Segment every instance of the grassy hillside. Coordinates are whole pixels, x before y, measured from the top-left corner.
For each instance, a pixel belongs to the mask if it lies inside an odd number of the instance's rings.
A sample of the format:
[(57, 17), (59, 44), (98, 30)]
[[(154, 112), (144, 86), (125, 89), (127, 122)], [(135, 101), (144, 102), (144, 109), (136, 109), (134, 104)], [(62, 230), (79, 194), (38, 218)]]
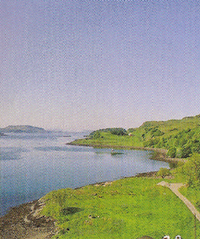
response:
[[(110, 183), (99, 185), (90, 185), (76, 190), (68, 189), (64, 189), (52, 192), (45, 196), (46, 205), (42, 213), (47, 216), (50, 216), (56, 219), (59, 233), (55, 238), (103, 238), (138, 238), (145, 235), (148, 235), (154, 238), (161, 238), (168, 233), (173, 239), (178, 233), (184, 238), (194, 238), (194, 218), (192, 214), (183, 203), (169, 189), (156, 185), (162, 179), (138, 178), (126, 178)], [(197, 238), (200, 238), (200, 223), (197, 221)]]
[(195, 153), (200, 153), (200, 115), (192, 117), (186, 117), (181, 120), (157, 121), (151, 121), (143, 123), (140, 127), (136, 128), (131, 128), (127, 130), (120, 128), (98, 130), (91, 133), (88, 138), (72, 142), (72, 144), (91, 145), (101, 145), (113, 147), (113, 146), (140, 147), (157, 148), (166, 149), (169, 156), (175, 158), (175, 157), (186, 158)]

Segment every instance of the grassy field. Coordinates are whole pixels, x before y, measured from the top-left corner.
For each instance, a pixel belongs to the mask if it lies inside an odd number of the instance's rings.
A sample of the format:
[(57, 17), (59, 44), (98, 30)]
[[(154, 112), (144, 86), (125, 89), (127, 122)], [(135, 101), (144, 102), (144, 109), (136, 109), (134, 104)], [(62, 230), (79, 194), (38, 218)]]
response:
[(92, 138), (80, 139), (73, 142), (70, 144), (79, 145), (89, 145), (108, 146), (112, 147), (113, 146), (119, 146), (119, 147), (123, 146), (127, 148), (130, 147), (130, 148), (134, 146), (139, 147), (143, 147), (143, 143), (137, 138), (139, 137), (130, 137), (126, 135), (122, 136), (114, 135), (109, 132), (101, 132), (101, 137), (94, 139), (96, 138)]
[[(135, 239), (144, 235), (148, 235), (156, 239), (161, 238), (168, 233), (173, 239), (178, 233), (184, 238), (194, 239), (194, 218), (192, 214), (182, 202), (169, 189), (156, 185), (162, 179), (140, 178), (127, 178), (103, 185), (90, 185), (76, 190), (68, 189), (64, 189), (51, 192), (45, 196), (46, 206), (41, 213), (47, 216), (51, 216), (57, 220), (57, 225), (60, 231), (56, 238), (121, 238), (131, 238)], [(197, 238), (200, 238), (200, 224), (198, 221), (197, 226)]]

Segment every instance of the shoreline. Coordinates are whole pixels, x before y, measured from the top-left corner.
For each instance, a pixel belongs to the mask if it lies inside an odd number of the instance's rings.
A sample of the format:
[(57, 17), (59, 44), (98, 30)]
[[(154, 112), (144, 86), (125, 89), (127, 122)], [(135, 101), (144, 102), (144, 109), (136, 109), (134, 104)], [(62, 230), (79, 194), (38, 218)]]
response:
[[(57, 229), (55, 223), (57, 222), (53, 218), (40, 215), (40, 211), (42, 210), (45, 205), (44, 201), (43, 202), (42, 198), (29, 202), (10, 208), (8, 212), (4, 215), (0, 217), (0, 238), (5, 239), (9, 238), (10, 239), (34, 239), (38, 238), (43, 239), (49, 239), (57, 233)], [(153, 171), (151, 172), (139, 173), (135, 176), (125, 177), (116, 180), (139, 177), (147, 177), (151, 178), (156, 176), (157, 171)], [(105, 186), (108, 184), (113, 184), (111, 183), (117, 180), (111, 181), (98, 182), (93, 184), (88, 184), (95, 186)], [(86, 185), (81, 187), (76, 188), (73, 190), (77, 190), (88, 185)]]
[[(0, 217), (0, 238), (5, 239), (9, 238), (10, 239), (35, 239), (33, 238), (49, 239), (56, 234), (55, 220), (40, 215), (39, 213), (45, 205), (41, 199), (36, 200), (29, 202), (10, 208), (8, 212), (4, 215)], [(152, 160), (156, 160), (174, 163), (180, 162), (184, 162), (187, 160), (181, 159), (168, 158), (166, 155), (167, 150), (163, 149), (148, 148), (138, 147), (118, 146), (114, 145), (110, 146), (111, 145), (91, 145), (67, 143), (67, 145), (80, 146), (92, 147), (97, 148), (109, 148), (131, 150), (142, 150), (151, 151), (156, 153), (152, 158)], [(134, 176), (126, 177), (124, 178), (143, 177), (156, 177), (157, 170), (153, 172), (148, 172), (140, 173)], [(98, 182), (90, 185), (94, 185), (103, 186), (108, 183), (112, 183), (113, 181), (109, 182)], [(79, 189), (78, 187), (73, 190)]]
[(79, 144), (75, 143), (76, 141), (75, 139), (75, 141), (68, 143), (65, 145), (77, 146), (81, 146), (97, 148), (110, 148), (117, 149), (134, 150), (138, 150), (151, 151), (156, 152), (156, 155), (153, 155), (151, 159), (161, 161), (174, 163), (183, 162), (183, 163), (187, 162), (187, 159), (179, 158), (171, 158), (166, 155), (167, 154), (167, 150), (166, 149), (154, 148), (144, 147), (126, 146), (110, 145), (92, 144)]
[(32, 239), (36, 238), (45, 239), (50, 239), (56, 232), (55, 220), (40, 215), (40, 212), (44, 206), (42, 199), (38, 199), (33, 201), (16, 206), (9, 209), (8, 213), (1, 217), (0, 218), (0, 238), (5, 239)]

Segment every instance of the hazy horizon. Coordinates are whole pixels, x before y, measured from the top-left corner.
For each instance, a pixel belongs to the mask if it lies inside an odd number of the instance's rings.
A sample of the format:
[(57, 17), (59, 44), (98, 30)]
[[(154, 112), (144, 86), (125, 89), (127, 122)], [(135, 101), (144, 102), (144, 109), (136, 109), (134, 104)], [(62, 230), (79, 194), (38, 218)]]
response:
[[(100, 129), (106, 129), (104, 128), (100, 128), (88, 129), (72, 130), (68, 129), (70, 130), (66, 130), (59, 128), (44, 128), (46, 131), (56, 131), (75, 132), (79, 133), (77, 132), (87, 132), (94, 131)], [(4, 127), (0, 127), (1, 128), (5, 128), (11, 126), (29, 126), (41, 128), (43, 127), (35, 125), (24, 125), (18, 124), (20, 125), (8, 125)], [(164, 121), (173, 120), (180, 120), (186, 117), (194, 117), (198, 115), (189, 115), (182, 118), (178, 119), (172, 118)], [(119, 128), (123, 128), (127, 130), (131, 128), (136, 128), (140, 126), (144, 123), (147, 121), (143, 122), (142, 121), (141, 125), (134, 127), (124, 128), (123, 126), (119, 126)], [(109, 127), (105, 127), (108, 128), (114, 128), (111, 126)], [(153, 119), (152, 121), (154, 121)]]
[(200, 3), (194, 0), (177, 2), (172, 0), (167, 1), (119, 0), (76, 0), (61, 1), (53, 0), (49, 1), (41, 0), (32, 1), (22, 0), (8, 0), (0, 2), (0, 12), (1, 18), (0, 33), (0, 129), (9, 125), (31, 125), (48, 129), (71, 131), (93, 130), (112, 127), (134, 128), (139, 126), (146, 121), (159, 120), (179, 119), (200, 114), (200, 46), (199, 42), (200, 26)]

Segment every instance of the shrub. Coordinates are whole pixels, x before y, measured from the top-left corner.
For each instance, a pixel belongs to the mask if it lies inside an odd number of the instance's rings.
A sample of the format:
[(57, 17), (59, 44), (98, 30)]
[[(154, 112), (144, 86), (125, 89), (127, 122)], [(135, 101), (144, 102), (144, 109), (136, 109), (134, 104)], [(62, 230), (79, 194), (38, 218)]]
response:
[(167, 176), (171, 175), (171, 173), (169, 169), (165, 168), (159, 168), (161, 169), (157, 172), (157, 176), (161, 176), (163, 178)]
[(184, 146), (181, 151), (181, 158), (185, 158), (189, 157), (192, 153), (191, 146)]
[(153, 129), (151, 133), (152, 137), (158, 136), (162, 136), (164, 133), (158, 129), (154, 129), (154, 131)]
[(113, 128), (111, 129), (110, 130), (111, 134), (118, 135), (122, 135), (120, 136), (124, 135), (127, 135), (127, 131), (125, 129), (121, 128)]
[(195, 153), (199, 153), (200, 155), (200, 144), (199, 140), (194, 140), (193, 142), (193, 146), (192, 151)]
[(99, 131), (96, 131), (93, 135), (93, 139), (97, 139), (101, 137), (101, 135)]
[(176, 148), (174, 147), (170, 147), (167, 153), (168, 156), (172, 158), (175, 158), (176, 156)]
[(187, 140), (184, 138), (180, 138), (179, 142), (180, 146), (185, 146), (187, 144)]
[(188, 182), (189, 186), (194, 186), (199, 188), (200, 184), (200, 155), (198, 154), (193, 155), (188, 162), (184, 164), (183, 168), (183, 172), (187, 179), (187, 184)]
[(155, 139), (151, 139), (149, 140), (144, 142), (144, 147), (153, 147), (151, 148), (157, 147), (155, 146), (159, 143), (159, 139), (157, 138), (153, 138)]

